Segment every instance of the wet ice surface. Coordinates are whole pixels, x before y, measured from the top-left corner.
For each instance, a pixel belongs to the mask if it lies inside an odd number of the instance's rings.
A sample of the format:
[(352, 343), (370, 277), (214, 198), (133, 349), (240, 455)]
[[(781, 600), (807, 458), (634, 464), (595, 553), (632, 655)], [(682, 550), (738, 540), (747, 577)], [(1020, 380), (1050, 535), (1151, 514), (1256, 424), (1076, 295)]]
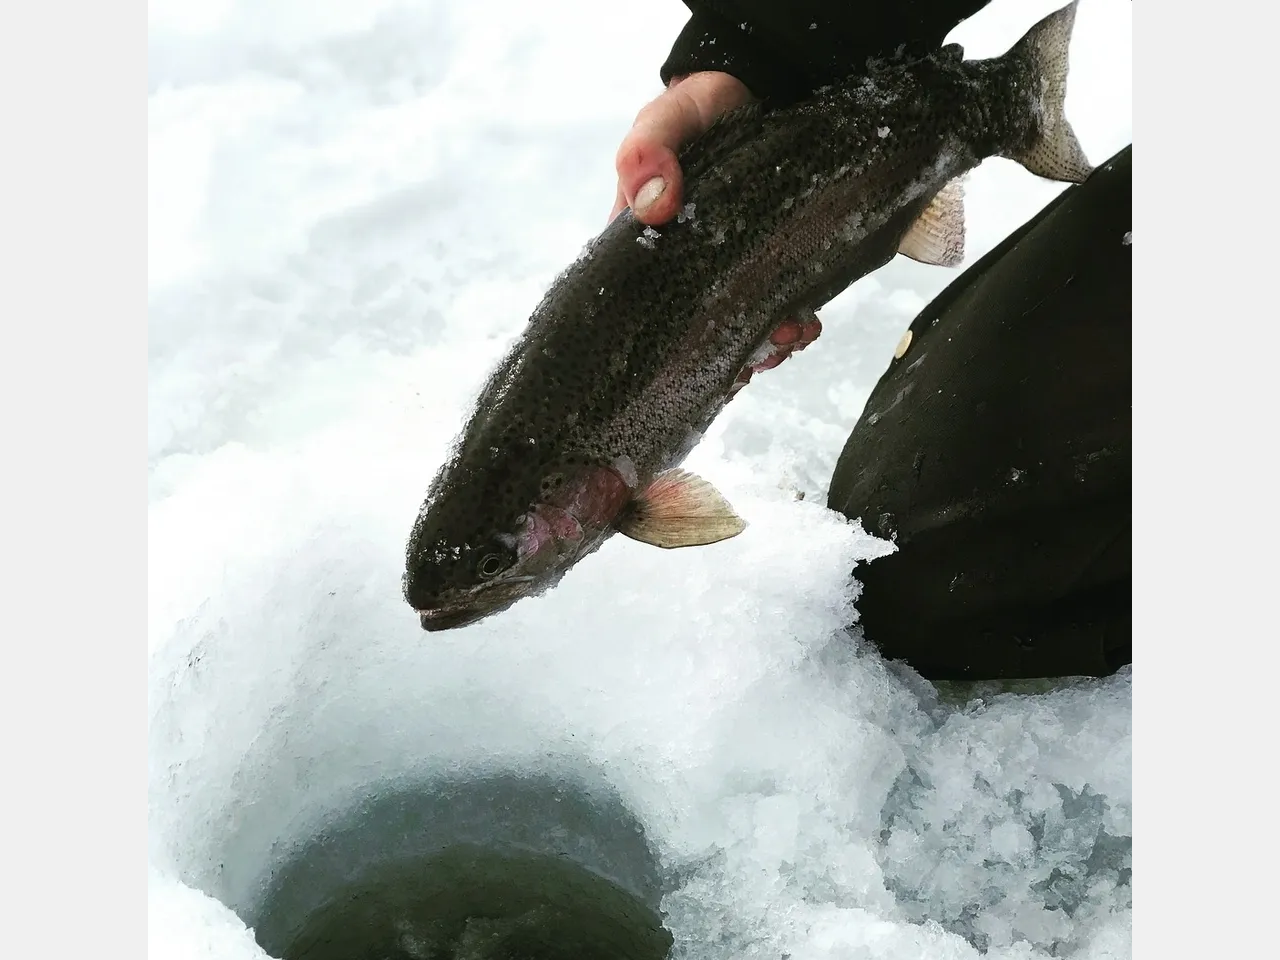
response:
[[(752, 526), (728, 544), (667, 554), (617, 537), (545, 596), (456, 634), (425, 636), (398, 594), (404, 542), (424, 490), (476, 391), (551, 280), (602, 226), (613, 196), (612, 156), (686, 13), (677, 3), (654, 4), (649, 38), (636, 43), (622, 12), (584, 1), (539, 5), (235, 3), (152, 5), (150, 127), (150, 626), (151, 938), (154, 957), (263, 957), (241, 921), (289, 850), (362, 795), (447, 774), (462, 780), (495, 771), (603, 779), (642, 827), (668, 885), (661, 904), (680, 957), (1129, 956), (1130, 686), (1128, 675), (1034, 693), (950, 697), (865, 649), (843, 629), (856, 616), (851, 567), (890, 548), (820, 507), (839, 450), (907, 324), (957, 272), (896, 261), (825, 308), (820, 341), (741, 391), (687, 463), (724, 491)], [(1083, 0), (1067, 111), (1095, 163), (1129, 142), (1129, 2)], [(971, 262), (1062, 189), (992, 160), (966, 184)], [(999, 3), (954, 34), (972, 57), (999, 54), (1054, 3)]]

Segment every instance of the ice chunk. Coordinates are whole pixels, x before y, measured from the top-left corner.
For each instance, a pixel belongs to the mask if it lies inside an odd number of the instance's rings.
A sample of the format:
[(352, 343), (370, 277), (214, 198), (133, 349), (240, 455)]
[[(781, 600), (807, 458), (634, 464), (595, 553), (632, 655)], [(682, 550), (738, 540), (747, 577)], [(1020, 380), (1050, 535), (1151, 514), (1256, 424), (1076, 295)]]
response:
[(263, 951), (239, 917), (220, 902), (173, 879), (165, 876), (151, 866), (148, 881), (148, 956), (157, 960), (270, 960), (269, 955)]

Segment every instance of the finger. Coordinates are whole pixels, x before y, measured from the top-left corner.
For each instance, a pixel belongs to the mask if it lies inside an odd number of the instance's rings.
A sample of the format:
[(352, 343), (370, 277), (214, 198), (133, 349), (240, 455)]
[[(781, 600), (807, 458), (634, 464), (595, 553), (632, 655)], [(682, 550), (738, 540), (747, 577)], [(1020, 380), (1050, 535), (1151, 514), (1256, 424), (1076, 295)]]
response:
[(643, 108), (618, 150), (616, 160), (619, 188), (626, 202), (641, 221), (653, 225), (663, 223), (675, 216), (682, 202), (683, 176), (677, 157), (677, 150), (707, 129), (716, 117), (750, 99), (750, 93), (741, 82), (727, 74), (709, 72), (690, 75), (674, 82), (664, 93)]
[(683, 180), (675, 150), (701, 132), (699, 112), (677, 87), (665, 92), (642, 109), (618, 150), (615, 162), (620, 192), (639, 220), (652, 225), (664, 223), (676, 214), (679, 206)]

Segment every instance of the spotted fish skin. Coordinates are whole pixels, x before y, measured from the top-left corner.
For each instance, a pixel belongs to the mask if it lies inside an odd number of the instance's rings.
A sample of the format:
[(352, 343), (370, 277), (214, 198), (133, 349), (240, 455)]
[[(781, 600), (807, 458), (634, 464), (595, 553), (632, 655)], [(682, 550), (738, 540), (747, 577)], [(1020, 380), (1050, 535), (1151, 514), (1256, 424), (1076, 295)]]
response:
[(963, 245), (962, 213), (950, 184), (990, 156), (1008, 156), (1042, 177), (1079, 182), (1091, 170), (1063, 114), (1068, 46), (1077, 6), (1073, 3), (1041, 21), (1003, 57), (967, 62), (956, 45), (912, 62), (871, 62), (863, 73), (795, 105), (774, 109), (749, 104), (722, 118), (681, 154), (685, 206), (678, 218), (655, 230), (623, 211), (551, 285), (523, 332), (482, 389), (465, 429), (431, 485), (408, 542), (404, 591), (428, 630), (464, 625), (546, 589), (634, 515), (652, 481), (681, 462), (734, 393), (735, 382), (784, 320), (809, 314), (902, 251), (928, 262), (954, 264)]

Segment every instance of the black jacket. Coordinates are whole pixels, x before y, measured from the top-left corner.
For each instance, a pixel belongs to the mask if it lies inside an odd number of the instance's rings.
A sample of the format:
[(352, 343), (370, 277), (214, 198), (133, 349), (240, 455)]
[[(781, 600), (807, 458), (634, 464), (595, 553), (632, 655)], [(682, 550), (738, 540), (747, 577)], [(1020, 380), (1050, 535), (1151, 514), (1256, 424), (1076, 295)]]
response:
[(865, 3), (854, 0), (683, 0), (693, 13), (660, 71), (664, 85), (675, 75), (708, 70), (727, 72), (745, 83), (756, 97), (781, 102), (802, 98), (818, 87), (841, 79), (861, 69), (868, 57), (893, 55), (900, 47), (905, 54), (926, 54), (941, 46), (950, 30), (985, 6), (990, 0), (879, 0)]

